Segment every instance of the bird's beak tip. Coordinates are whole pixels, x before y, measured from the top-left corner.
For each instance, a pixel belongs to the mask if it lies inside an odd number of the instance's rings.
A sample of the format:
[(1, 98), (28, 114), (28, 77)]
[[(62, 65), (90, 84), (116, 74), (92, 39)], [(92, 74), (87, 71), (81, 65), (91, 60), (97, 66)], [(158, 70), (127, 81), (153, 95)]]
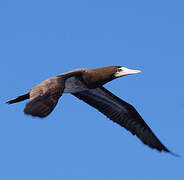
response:
[(129, 69), (128, 74), (136, 74), (141, 73), (141, 70), (130, 70)]
[(135, 70), (138, 72), (136, 73), (141, 73), (143, 71), (139, 70)]

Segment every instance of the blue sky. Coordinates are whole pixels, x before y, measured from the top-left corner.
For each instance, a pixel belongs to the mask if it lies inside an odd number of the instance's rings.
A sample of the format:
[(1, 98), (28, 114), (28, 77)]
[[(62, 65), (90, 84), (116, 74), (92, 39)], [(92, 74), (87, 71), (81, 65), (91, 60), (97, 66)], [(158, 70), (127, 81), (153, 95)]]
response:
[(183, 130), (184, 124), (184, 85), (183, 81), (184, 73), (184, 20), (183, 1), (157, 0), (153, 1), (139, 0), (124, 1), (118, 0), (89, 0), (45, 1), (38, 0), (26, 1), (0, 0), (0, 75), (1, 87), (0, 106), (1, 110), (0, 125), (0, 180), (57, 180), (64, 179), (69, 180), (73, 179), (88, 180), (128, 180), (183, 179), (184, 175), (183, 169), (184, 165), (184, 160), (165, 153), (160, 153), (147, 147), (123, 128), (115, 124), (94, 109), (70, 95), (63, 95), (53, 113), (45, 119), (34, 118), (24, 115), (23, 110), (25, 102), (9, 106), (3, 103), (8, 100), (26, 92), (33, 86), (46, 78), (80, 67), (96, 68), (109, 65), (120, 65), (130, 68), (143, 70), (141, 74), (120, 78), (104, 86), (121, 98), (134, 105), (147, 123), (164, 144), (172, 151), (184, 156)]

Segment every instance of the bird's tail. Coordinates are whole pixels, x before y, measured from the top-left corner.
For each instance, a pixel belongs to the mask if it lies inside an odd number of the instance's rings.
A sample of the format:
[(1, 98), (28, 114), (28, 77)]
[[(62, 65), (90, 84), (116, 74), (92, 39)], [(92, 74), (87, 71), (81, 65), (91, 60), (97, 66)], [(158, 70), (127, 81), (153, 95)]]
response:
[(26, 100), (27, 99), (29, 99), (29, 93), (26, 93), (26, 94), (19, 96), (18, 97), (7, 102), (5, 103), (10, 104), (11, 104), (15, 103)]

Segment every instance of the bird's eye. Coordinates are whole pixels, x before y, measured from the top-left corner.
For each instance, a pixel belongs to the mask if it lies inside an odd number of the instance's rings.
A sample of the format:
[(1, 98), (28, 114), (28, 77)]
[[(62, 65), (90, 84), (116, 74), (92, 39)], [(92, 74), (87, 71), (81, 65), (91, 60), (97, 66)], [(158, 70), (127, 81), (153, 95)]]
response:
[(123, 71), (123, 70), (119, 68), (118, 67), (117, 72), (119, 72)]

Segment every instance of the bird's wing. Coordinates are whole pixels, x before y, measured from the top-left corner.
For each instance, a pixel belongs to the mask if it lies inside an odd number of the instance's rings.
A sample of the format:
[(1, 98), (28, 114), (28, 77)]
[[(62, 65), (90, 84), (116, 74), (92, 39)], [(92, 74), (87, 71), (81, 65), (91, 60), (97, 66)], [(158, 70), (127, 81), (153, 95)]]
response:
[(34, 87), (30, 90), (29, 95), (30, 100), (26, 105), (25, 109), (24, 110), (25, 114), (28, 114), (33, 116), (37, 116), (42, 118), (45, 117), (50, 114), (55, 107), (57, 103), (63, 92), (64, 86), (64, 80), (60, 77), (55, 76), (44, 81)]
[(135, 135), (145, 144), (159, 151), (163, 151), (170, 152), (160, 141), (154, 134), (147, 124), (146, 124), (142, 118), (133, 106), (127, 103), (116, 96), (103, 87), (99, 87), (101, 88), (91, 89), (87, 90), (89, 91), (77, 92), (79, 93), (73, 93), (73, 95), (95, 108), (108, 117), (108, 118), (117, 123), (121, 126), (125, 128), (129, 131), (134, 135)]

